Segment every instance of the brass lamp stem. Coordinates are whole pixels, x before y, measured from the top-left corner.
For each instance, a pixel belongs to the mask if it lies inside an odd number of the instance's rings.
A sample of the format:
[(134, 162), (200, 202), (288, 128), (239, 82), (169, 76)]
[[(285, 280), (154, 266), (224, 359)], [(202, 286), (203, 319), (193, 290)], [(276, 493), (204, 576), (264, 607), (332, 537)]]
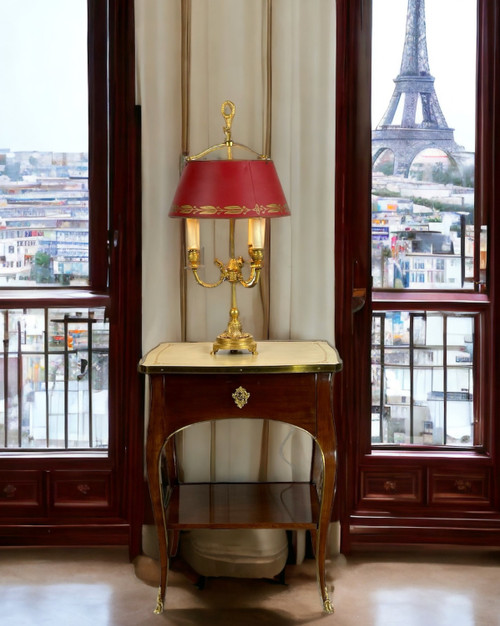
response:
[(235, 256), (235, 219), (230, 219), (229, 222), (230, 231), (229, 234), (229, 255), (232, 260)]
[(250, 278), (247, 285), (244, 280), (241, 271), (243, 260), (241, 257), (235, 259), (235, 220), (230, 218), (229, 231), (229, 248), (230, 260), (225, 269), (226, 279), (231, 283), (231, 300), (230, 317), (227, 328), (224, 332), (219, 335), (213, 345), (212, 354), (214, 354), (221, 349), (227, 349), (233, 352), (241, 350), (249, 350), (253, 354), (257, 354), (257, 346), (251, 334), (242, 332), (242, 326), (239, 317), (239, 310), (237, 305), (236, 290), (236, 286), (239, 281), (243, 286), (248, 286), (255, 281), (255, 270), (252, 262), (252, 268)]

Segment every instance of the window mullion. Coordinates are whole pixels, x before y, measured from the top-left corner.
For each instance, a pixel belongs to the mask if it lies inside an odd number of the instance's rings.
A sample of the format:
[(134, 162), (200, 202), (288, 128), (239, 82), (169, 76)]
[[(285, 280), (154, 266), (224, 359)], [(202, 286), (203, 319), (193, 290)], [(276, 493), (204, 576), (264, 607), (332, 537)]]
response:
[[(49, 390), (49, 317), (49, 310), (45, 308), (44, 315), (44, 336), (43, 340), (44, 346), (44, 359), (45, 369), (44, 373), (45, 383), (45, 389)], [(49, 394), (45, 393), (45, 403), (46, 443), (46, 447), (49, 448), (50, 442), (50, 409)]]

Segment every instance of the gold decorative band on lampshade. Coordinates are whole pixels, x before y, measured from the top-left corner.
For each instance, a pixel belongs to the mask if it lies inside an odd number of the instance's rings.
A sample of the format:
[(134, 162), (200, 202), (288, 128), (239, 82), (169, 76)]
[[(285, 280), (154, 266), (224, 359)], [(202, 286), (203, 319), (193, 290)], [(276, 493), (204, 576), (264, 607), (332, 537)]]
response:
[(271, 218), (289, 216), (290, 212), (274, 164), (271, 160), (234, 160), (199, 160), (188, 161), (182, 173), (169, 213), (169, 217), (220, 219), (256, 218), (254, 217)]

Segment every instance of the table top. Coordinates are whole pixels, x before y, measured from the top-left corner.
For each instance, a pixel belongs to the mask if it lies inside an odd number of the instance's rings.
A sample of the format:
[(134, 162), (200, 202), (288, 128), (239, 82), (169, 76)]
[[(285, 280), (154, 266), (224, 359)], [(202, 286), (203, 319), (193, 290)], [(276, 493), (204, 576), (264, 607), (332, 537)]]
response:
[(161, 343), (141, 359), (138, 369), (140, 373), (151, 374), (169, 373), (173, 374), (188, 373), (199, 374), (236, 372), (255, 373), (294, 373), (317, 372), (336, 372), (342, 370), (342, 362), (336, 350), (324, 341), (258, 341), (258, 355), (247, 352), (231, 353), (227, 351), (220, 351), (215, 354), (211, 354), (213, 344), (208, 342), (195, 342)]

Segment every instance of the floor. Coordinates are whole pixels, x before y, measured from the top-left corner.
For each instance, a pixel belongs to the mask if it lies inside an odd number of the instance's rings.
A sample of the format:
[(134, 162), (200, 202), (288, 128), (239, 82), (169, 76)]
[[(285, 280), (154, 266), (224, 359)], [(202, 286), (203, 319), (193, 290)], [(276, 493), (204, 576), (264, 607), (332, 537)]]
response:
[(314, 561), (308, 560), (301, 565), (287, 566), (285, 586), (259, 580), (209, 579), (201, 591), (179, 571), (170, 572), (165, 611), (160, 615), (152, 614), (156, 603), (158, 564), (148, 557), (139, 557), (134, 566), (129, 562), (126, 549), (120, 548), (90, 549), (8, 549), (0, 549), (0, 624), (7, 626), (173, 626), (201, 625), (206, 626), (297, 626), (301, 625), (348, 626), (500, 626), (500, 551), (463, 549), (450, 551), (417, 549), (389, 553), (373, 552), (338, 557), (328, 564), (330, 583), (335, 585), (333, 596), (335, 614), (323, 614), (315, 582)]

